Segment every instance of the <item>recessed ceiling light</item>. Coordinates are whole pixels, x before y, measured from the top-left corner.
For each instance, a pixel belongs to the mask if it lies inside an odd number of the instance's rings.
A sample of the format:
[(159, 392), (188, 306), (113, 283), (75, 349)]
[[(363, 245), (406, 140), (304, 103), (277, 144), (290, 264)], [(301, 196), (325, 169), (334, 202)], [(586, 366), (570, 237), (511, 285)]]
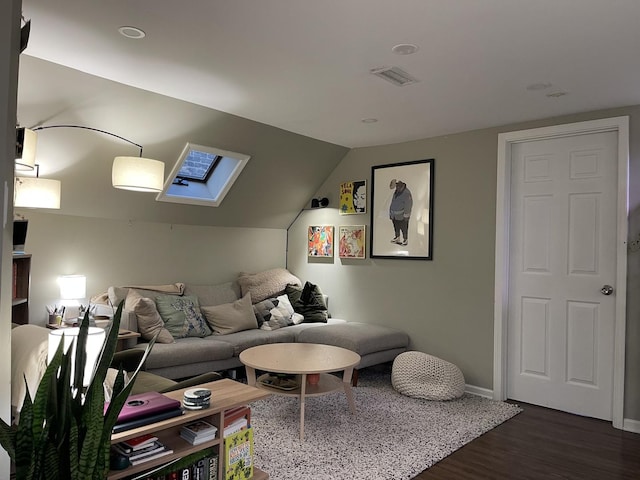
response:
[(418, 46), (417, 46), (413, 44), (397, 44), (399, 45), (396, 45), (392, 48), (392, 52), (399, 55), (409, 55), (414, 53), (418, 51)]
[(118, 28), (119, 33), (128, 38), (133, 39), (140, 39), (145, 37), (146, 33), (142, 30), (136, 27), (130, 26), (122, 26)]
[(369, 124), (378, 122), (378, 119), (374, 118), (366, 118), (361, 120), (362, 123)]
[(552, 84), (548, 82), (537, 82), (539, 83), (534, 83), (527, 86), (526, 89), (530, 91), (537, 91), (546, 89), (551, 88)]

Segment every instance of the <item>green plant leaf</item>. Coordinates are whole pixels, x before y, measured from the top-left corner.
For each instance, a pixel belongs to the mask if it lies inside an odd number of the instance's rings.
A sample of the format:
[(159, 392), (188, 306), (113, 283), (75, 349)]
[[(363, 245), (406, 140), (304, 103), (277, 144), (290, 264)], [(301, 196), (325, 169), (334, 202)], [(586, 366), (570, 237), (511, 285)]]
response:
[[(114, 394), (105, 415), (104, 410), (104, 381), (115, 351), (124, 302), (120, 302), (113, 323), (98, 359), (93, 378), (86, 390), (82, 387), (88, 332), (88, 313), (81, 323), (79, 336), (76, 340), (76, 354), (63, 352), (64, 342), (60, 343), (42, 378), (33, 402), (27, 389), (18, 427), (11, 427), (4, 422), (0, 423), (0, 442), (16, 463), (16, 480), (103, 480), (109, 472), (109, 455), (112, 431), (120, 411), (132, 389), (136, 378), (155, 342), (155, 337), (149, 342), (140, 363), (129, 381), (125, 382), (124, 372), (119, 369), (114, 386)], [(71, 376), (72, 365), (74, 370), (73, 380)]]

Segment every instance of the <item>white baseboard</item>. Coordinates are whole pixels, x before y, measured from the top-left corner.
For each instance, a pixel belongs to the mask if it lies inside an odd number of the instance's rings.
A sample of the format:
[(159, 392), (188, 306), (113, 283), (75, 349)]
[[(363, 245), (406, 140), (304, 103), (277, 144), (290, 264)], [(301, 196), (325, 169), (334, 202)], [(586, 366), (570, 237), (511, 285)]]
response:
[(493, 399), (493, 390), (480, 387), (472, 385), (466, 384), (465, 389), (465, 393), (471, 394), (490, 399)]
[(626, 431), (634, 433), (640, 433), (640, 422), (639, 420), (629, 419), (624, 419), (623, 422), (623, 430)]

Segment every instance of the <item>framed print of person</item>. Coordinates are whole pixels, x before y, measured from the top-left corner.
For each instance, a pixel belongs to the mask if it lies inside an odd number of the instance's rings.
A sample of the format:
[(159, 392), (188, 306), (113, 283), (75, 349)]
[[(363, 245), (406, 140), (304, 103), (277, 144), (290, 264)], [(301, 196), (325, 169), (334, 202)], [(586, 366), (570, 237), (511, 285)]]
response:
[(339, 213), (344, 215), (349, 214), (357, 214), (366, 213), (367, 194), (366, 193), (366, 180), (357, 181), (345, 182), (340, 185), (340, 202)]
[(360, 226), (339, 226), (338, 244), (339, 252), (339, 257), (345, 259), (365, 259), (365, 225)]
[(334, 226), (308, 226), (308, 257), (333, 257), (334, 241)]
[(372, 200), (371, 208), (370, 258), (386, 258), (432, 260), (433, 242), (433, 201), (434, 179), (434, 159), (427, 159), (376, 166), (372, 166), (371, 195)]

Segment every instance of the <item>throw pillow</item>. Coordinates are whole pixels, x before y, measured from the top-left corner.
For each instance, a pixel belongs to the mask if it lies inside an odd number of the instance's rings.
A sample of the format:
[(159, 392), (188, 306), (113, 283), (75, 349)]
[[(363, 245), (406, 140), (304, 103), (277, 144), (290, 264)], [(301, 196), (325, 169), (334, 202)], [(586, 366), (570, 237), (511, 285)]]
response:
[(267, 299), (257, 303), (253, 306), (256, 318), (261, 329), (266, 330), (273, 330), (287, 326), (303, 322), (303, 316), (296, 313), (293, 308), (286, 295), (278, 296), (280, 297)]
[(156, 305), (151, 299), (142, 297), (137, 291), (130, 289), (125, 300), (125, 304), (124, 309), (128, 311), (133, 311), (137, 319), (138, 331), (143, 339), (150, 341), (158, 331), (160, 332), (156, 340), (159, 343), (174, 343), (174, 338), (165, 327), (161, 317), (157, 310)]
[(210, 335), (212, 333), (207, 323), (200, 310), (199, 303), (197, 297), (191, 296), (159, 295), (156, 299), (156, 306), (166, 328), (174, 338), (197, 337), (202, 337)]
[(305, 323), (312, 323), (319, 322), (326, 323), (328, 318), (328, 311), (324, 296), (318, 286), (307, 281), (303, 288), (290, 285), (286, 287), (285, 291), (296, 313), (303, 314)]
[(270, 298), (274, 298), (283, 293), (287, 285), (291, 284), (301, 286), (302, 284), (300, 280), (286, 269), (282, 268), (276, 268), (253, 274), (245, 273), (240, 273), (238, 280), (241, 290), (242, 296), (250, 292), (253, 303), (256, 303)]
[(231, 303), (228, 303), (215, 306), (203, 306), (201, 309), (214, 335), (224, 335), (245, 330), (253, 329), (257, 329), (258, 325), (252, 307), (250, 294), (246, 294), (244, 297)]

